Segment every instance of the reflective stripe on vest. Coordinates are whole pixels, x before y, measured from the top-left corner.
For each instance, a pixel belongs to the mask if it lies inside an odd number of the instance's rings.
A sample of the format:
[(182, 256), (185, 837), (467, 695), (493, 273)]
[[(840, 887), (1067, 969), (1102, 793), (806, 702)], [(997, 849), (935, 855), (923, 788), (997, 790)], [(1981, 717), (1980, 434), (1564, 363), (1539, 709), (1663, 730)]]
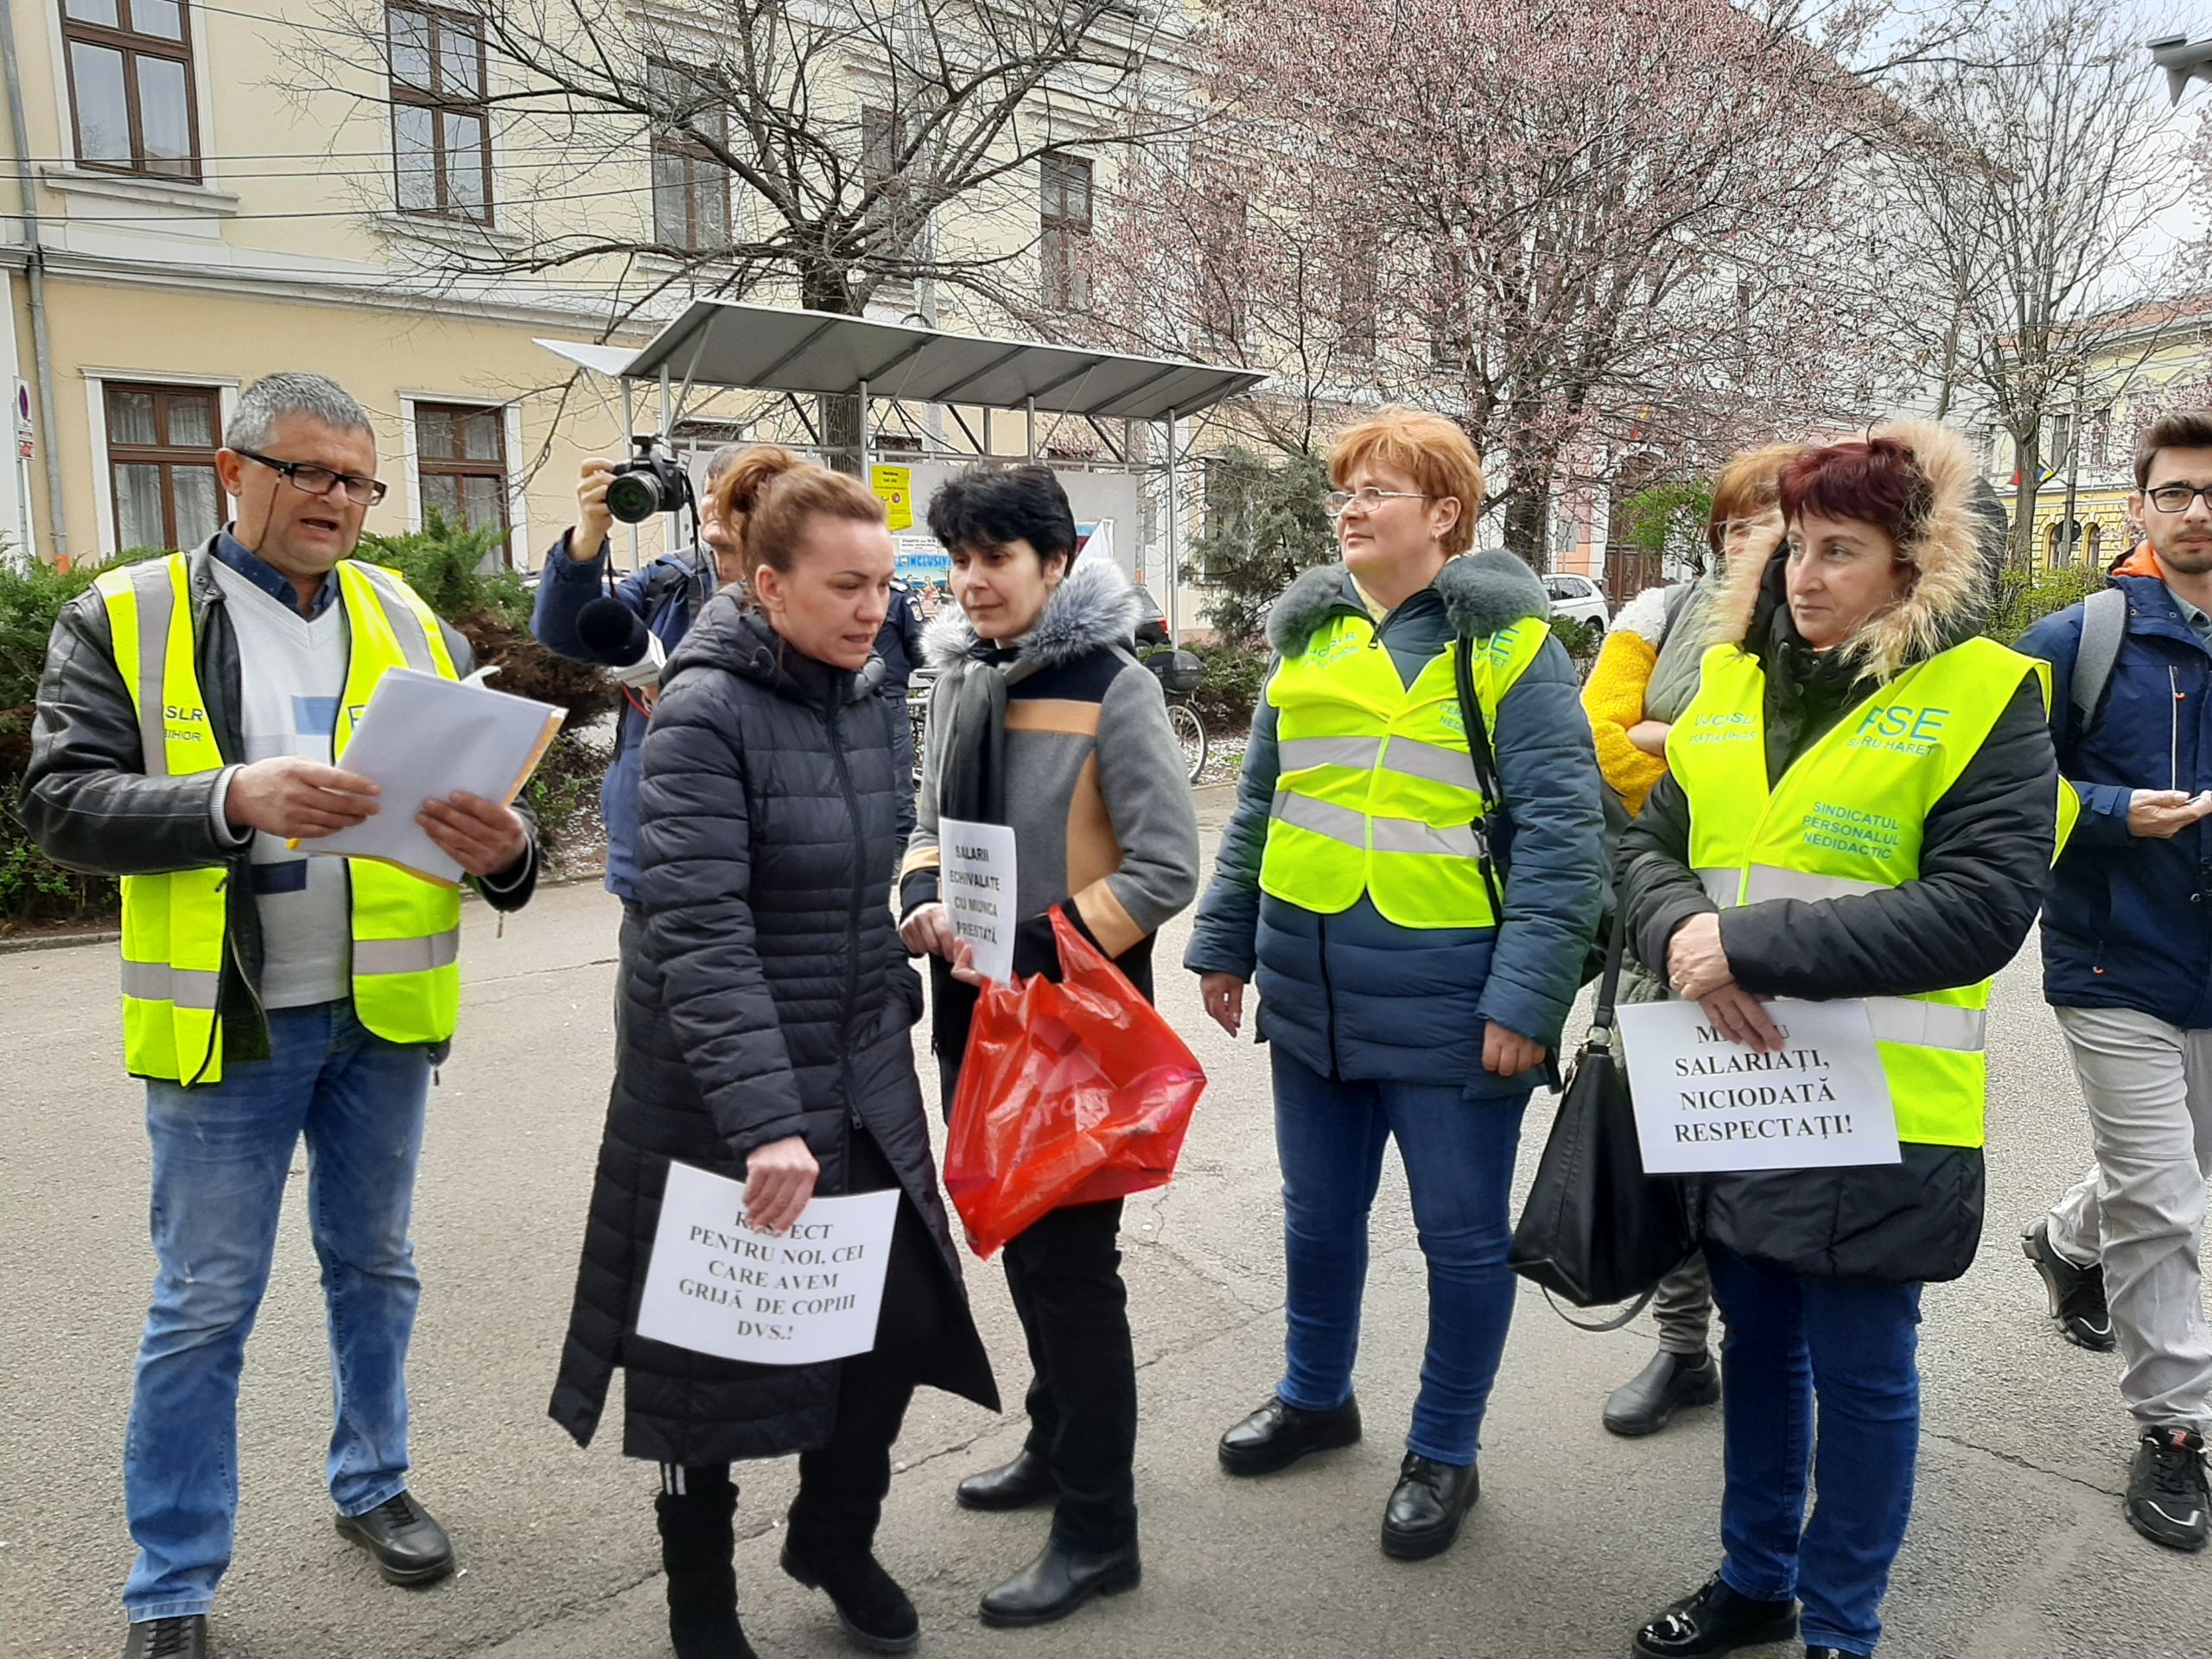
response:
[[(1366, 893), (1388, 920), (1415, 929), (1496, 925), (1481, 868), (1483, 804), (1466, 741), (1455, 677), (1455, 652), (1470, 647), (1455, 639), (1407, 686), (1368, 616), (1346, 614), (1325, 623), (1299, 654), (1284, 658), (1269, 681), (1266, 696), (1277, 710), (1278, 778), (1259, 881), (1267, 893), (1319, 913), (1341, 913)], [(1478, 703), (1494, 730), (1499, 702), (1548, 639), (1548, 623), (1530, 618), (1472, 645), (1470, 668)]]
[[(1917, 877), (1924, 819), (1982, 747), (2024, 678), (2034, 677), (2049, 708), (2049, 667), (1986, 639), (1971, 639), (1907, 670), (1850, 710), (1768, 788), (1764, 714), (1765, 677), (1757, 659), (1732, 645), (1707, 652), (1699, 692), (1669, 734), (1668, 759), (1691, 804), (1690, 863), (1708, 896), (1723, 907), (1775, 901), (1841, 899), (1893, 888)], [(1986, 1010), (1992, 982), (1920, 995), (1866, 999), (1904, 1141), (1979, 1147), (1984, 1138)], [(2060, 846), (2073, 823), (2063, 789), (2053, 806)]]
[[(226, 948), (226, 866), (123, 879), (122, 981), (126, 1068), (134, 1075), (191, 1084), (219, 1082), (223, 1075), (219, 993)], [(450, 1038), (458, 1012), (459, 890), (377, 861), (348, 860), (353, 917), (353, 986), (357, 1014), (365, 1027), (393, 1042), (430, 1044)], [(102, 575), (95, 582), (109, 621), (117, 668), (133, 699), (147, 776), (185, 777), (224, 766), (196, 670), (186, 557), (175, 555)], [(336, 568), (351, 647), (333, 753), (340, 753), (377, 678), (395, 664), (457, 678), (435, 614), (398, 577), (346, 560)]]

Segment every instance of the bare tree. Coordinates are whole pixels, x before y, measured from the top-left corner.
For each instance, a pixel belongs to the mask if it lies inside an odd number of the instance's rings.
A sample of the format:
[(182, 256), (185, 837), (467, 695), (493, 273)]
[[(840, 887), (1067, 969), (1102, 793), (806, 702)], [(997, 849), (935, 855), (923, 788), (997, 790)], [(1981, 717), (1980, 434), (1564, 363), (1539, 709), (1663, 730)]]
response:
[[(344, 0), (339, 22), (292, 51), (289, 88), (297, 95), (344, 95), (375, 110), (394, 136), (395, 179), (362, 200), (365, 211), (421, 215), (436, 234), (409, 241), (419, 278), (474, 292), (549, 289), (592, 296), (602, 337), (692, 295), (758, 297), (850, 315), (887, 299), (932, 318), (940, 306), (999, 311), (1039, 281), (1040, 169), (1074, 149), (1087, 158), (1135, 148), (1186, 124), (1187, 96), (1156, 64), (1178, 46), (1127, 0), (953, 0), (939, 5), (906, 0), (698, 0), (650, 10), (594, 0)], [(840, 399), (824, 405), (824, 442), (855, 444), (859, 411)]]
[(1969, 53), (1903, 75), (1897, 89), (1936, 141), (1899, 150), (1893, 180), (1905, 206), (1895, 232), (1919, 270), (1925, 304), (1900, 307), (1900, 324), (1918, 334), (1938, 375), (1945, 409), (1962, 390), (1981, 400), (2012, 441), (2018, 464), (2011, 559), (2023, 568), (2031, 563), (2035, 501), (2044, 478), (2044, 434), (2055, 416), (2075, 412), (2091, 391), (2106, 401), (2126, 388), (2125, 338), (2140, 320), (2127, 304), (2182, 279), (2180, 261), (2145, 270), (2139, 257), (2156, 222), (2189, 186), (2188, 172), (2158, 134), (2162, 114), (2141, 48), (2143, 21), (2105, 0), (2018, 0), (1988, 21)]

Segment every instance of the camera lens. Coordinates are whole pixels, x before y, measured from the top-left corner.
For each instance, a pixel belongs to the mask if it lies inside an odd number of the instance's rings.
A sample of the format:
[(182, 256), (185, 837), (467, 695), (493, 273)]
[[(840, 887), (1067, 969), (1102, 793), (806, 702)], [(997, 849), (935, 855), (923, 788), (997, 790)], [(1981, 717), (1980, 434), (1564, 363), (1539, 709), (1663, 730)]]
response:
[(617, 521), (627, 524), (641, 524), (663, 510), (662, 493), (658, 480), (649, 470), (620, 473), (608, 484), (606, 498), (607, 509)]

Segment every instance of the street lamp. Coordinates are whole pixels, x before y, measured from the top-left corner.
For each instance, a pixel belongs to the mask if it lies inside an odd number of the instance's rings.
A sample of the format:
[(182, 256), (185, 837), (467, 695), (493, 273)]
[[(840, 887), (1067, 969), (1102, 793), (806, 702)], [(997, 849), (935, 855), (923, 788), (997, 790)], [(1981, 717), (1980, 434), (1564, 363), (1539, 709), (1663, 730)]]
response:
[(2212, 84), (2212, 39), (2191, 42), (2185, 35), (2163, 37), (2145, 42), (2155, 64), (2167, 73), (2171, 105), (2177, 105), (2190, 82), (2194, 79)]

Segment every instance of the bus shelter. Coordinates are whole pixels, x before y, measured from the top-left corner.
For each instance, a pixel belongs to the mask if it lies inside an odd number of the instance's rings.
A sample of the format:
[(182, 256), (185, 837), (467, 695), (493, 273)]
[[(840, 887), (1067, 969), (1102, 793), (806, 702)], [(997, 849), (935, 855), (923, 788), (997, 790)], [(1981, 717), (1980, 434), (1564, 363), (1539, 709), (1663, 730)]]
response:
[[(1181, 558), (1181, 423), (1262, 383), (1264, 374), (1244, 369), (976, 335), (859, 317), (701, 298), (639, 348), (541, 339), (538, 343), (565, 360), (615, 382), (626, 432), (637, 435), (640, 402), (652, 401), (658, 435), (672, 439), (697, 396), (732, 391), (773, 397), (810, 440), (791, 447), (855, 463), (865, 478), (881, 462), (981, 461), (996, 455), (995, 416), (1021, 412), (1026, 458), (1055, 464), (1039, 448), (1040, 416), (1080, 421), (1105, 461), (1085, 460), (1085, 469), (1139, 474), (1153, 468), (1135, 457), (1135, 429), (1158, 429), (1165, 476), (1164, 603), (1170, 631), (1177, 630)], [(857, 442), (832, 443), (802, 398), (850, 397), (859, 409)], [(962, 448), (946, 435), (933, 454), (910, 415), (917, 406), (940, 412), (966, 442)]]

